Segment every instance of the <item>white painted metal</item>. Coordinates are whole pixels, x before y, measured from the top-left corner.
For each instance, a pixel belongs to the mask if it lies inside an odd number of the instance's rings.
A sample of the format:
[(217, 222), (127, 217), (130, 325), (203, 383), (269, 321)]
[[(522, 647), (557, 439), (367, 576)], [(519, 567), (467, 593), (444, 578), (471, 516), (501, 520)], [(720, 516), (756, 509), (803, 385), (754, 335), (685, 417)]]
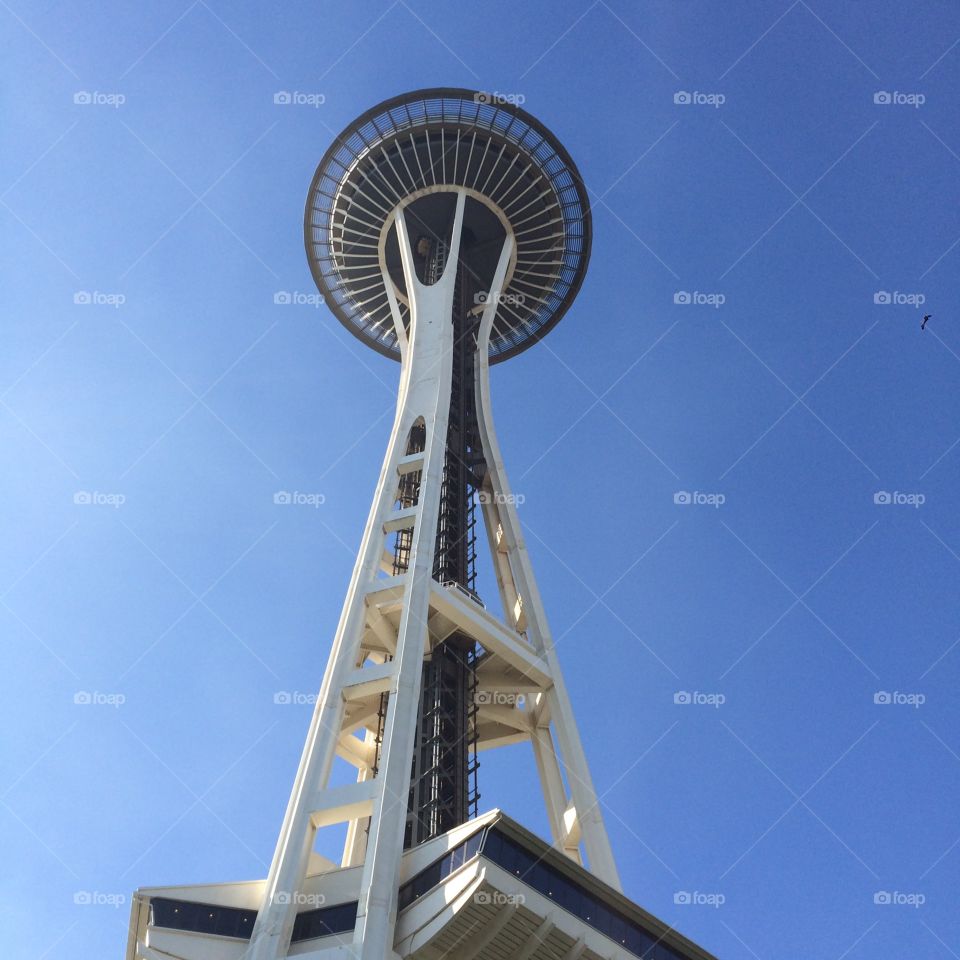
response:
[[(483, 499), (487, 530), (496, 532), (491, 544), (504, 609), (516, 611), (516, 626), (523, 629), (534, 649), (546, 662), (553, 685), (546, 691), (543, 709), (555, 728), (579, 828), (581, 832), (590, 870), (615, 889), (621, 889), (617, 870), (559, 664), (518, 518), (515, 499), (510, 489), (502, 456), (493, 426), (488, 369), (489, 318), (486, 312), (482, 318), (477, 353), (478, 422), (487, 466), (487, 495)], [(556, 845), (566, 849), (566, 831), (558, 833), (558, 815), (570, 805), (563, 796), (557, 754), (547, 728), (539, 728), (544, 731), (533, 738), (533, 746)]]
[[(499, 688), (537, 691), (526, 710), (491, 708), (481, 715), (491, 729), (491, 744), (530, 737), (556, 846), (578, 861), (580, 837), (592, 872), (619, 890), (618, 877), (520, 528), (493, 428), (489, 393), (488, 342), (506, 278), (515, 261), (515, 239), (509, 228), (481, 319), (476, 368), (479, 425), (488, 468), (488, 492), (483, 509), (507, 623), (499, 622), (469, 598), (433, 582), (432, 575), (452, 373), (453, 326), (451, 316), (461, 231), (468, 189), (450, 188), (457, 196), (449, 256), (442, 277), (429, 287), (417, 279), (404, 217), (405, 199), (389, 216), (398, 233), (409, 314), (408, 328), (381, 254), (381, 278), (386, 288), (403, 360), (396, 415), (369, 516), (267, 881), (247, 956), (248, 960), (276, 960), (287, 955), (300, 892), (309, 871), (316, 830), (326, 824), (349, 823), (342, 866), (362, 866), (359, 904), (351, 954), (359, 960), (392, 958), (405, 821), (423, 662), (435, 625), (452, 624), (470, 632), (495, 658)], [(408, 571), (398, 576), (385, 575), (385, 535), (400, 528), (413, 531)], [(421, 470), (418, 503), (412, 508), (395, 510), (400, 475)], [(358, 783), (332, 789), (327, 783), (335, 754), (358, 766)], [(376, 722), (380, 692), (389, 691), (377, 774), (372, 773), (375, 744), (371, 728)], [(411, 427), (421, 419), (426, 427), (426, 449), (413, 456), (406, 451)], [(571, 796), (567, 797), (561, 770), (565, 770)]]

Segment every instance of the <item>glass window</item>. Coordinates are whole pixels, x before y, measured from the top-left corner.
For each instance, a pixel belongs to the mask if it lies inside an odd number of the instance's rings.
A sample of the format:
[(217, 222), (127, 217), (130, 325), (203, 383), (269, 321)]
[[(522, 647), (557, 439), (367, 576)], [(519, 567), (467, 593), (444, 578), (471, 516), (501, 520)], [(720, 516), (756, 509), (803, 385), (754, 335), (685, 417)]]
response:
[(320, 913), (320, 920), (327, 933), (336, 933), (354, 927), (357, 907), (357, 903), (346, 903), (323, 909)]
[(177, 902), (173, 904), (174, 923), (170, 924), (176, 928), (188, 930), (196, 930), (201, 929), (202, 918), (201, 916), (202, 906), (197, 904), (186, 902)]
[(183, 929), (192, 930), (202, 930), (204, 921), (205, 909), (204, 905), (184, 902), (178, 904), (177, 914), (180, 918)]
[(356, 920), (357, 902), (344, 903), (298, 914), (295, 922), (292, 941), (298, 941), (317, 938), (352, 929), (355, 925)]
[(655, 956), (655, 960), (677, 960), (677, 954), (662, 941), (661, 941), (656, 944), (654, 956)]
[(467, 840), (465, 847), (465, 859), (468, 860), (472, 858), (479, 850), (483, 837), (483, 831), (479, 831)]
[(239, 912), (231, 909), (220, 908), (216, 911), (215, 924), (213, 930), (216, 934), (226, 936), (235, 936)]
[(651, 937), (639, 928), (629, 924), (627, 931), (626, 938), (626, 948), (638, 956), (645, 955), (645, 951), (649, 950), (653, 946), (653, 941)]
[(179, 926), (176, 906), (173, 902), (165, 899), (156, 898), (151, 901), (152, 918), (151, 922), (154, 926), (173, 927)]
[(524, 880), (536, 890), (542, 893), (546, 893), (550, 885), (550, 877), (548, 869), (542, 861), (532, 863), (525, 876)]
[(625, 945), (627, 936), (627, 923), (624, 918), (615, 913), (611, 913), (610, 937), (619, 944)]
[(574, 914), (579, 916), (581, 912), (583, 898), (580, 890), (574, 883), (564, 877), (558, 885), (558, 891), (556, 899), (560, 906)]
[(500, 861), (501, 866), (509, 872), (518, 875), (523, 872), (522, 867), (523, 861), (519, 849), (505, 837), (503, 837)]
[(613, 915), (609, 909), (604, 905), (600, 904), (595, 904), (595, 917), (593, 924), (600, 932), (609, 937), (613, 938), (613, 932), (612, 928), (613, 922)]
[(484, 856), (496, 863), (501, 863), (503, 851), (503, 843), (500, 834), (494, 830), (488, 830), (483, 843), (482, 851)]

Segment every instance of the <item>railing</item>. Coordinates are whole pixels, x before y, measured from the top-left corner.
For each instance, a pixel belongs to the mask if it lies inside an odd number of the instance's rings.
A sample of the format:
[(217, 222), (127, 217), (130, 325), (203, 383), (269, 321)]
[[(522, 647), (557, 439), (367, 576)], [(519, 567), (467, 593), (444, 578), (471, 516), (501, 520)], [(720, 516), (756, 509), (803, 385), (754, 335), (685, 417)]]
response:
[(454, 580), (446, 580), (440, 585), (449, 590), (457, 590), (482, 608), (486, 609), (485, 604), (476, 592)]

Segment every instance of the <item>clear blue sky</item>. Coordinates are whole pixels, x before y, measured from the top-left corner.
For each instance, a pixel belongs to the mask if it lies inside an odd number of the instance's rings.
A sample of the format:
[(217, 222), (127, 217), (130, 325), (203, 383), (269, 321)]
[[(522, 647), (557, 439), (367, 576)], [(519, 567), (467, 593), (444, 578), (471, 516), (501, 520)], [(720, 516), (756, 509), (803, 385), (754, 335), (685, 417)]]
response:
[[(960, 10), (950, 2), (558, 2), (285, 4), (111, 2), (89, 6), (11, 0), (0, 7), (3, 132), (0, 175), (3, 268), (0, 428), (7, 466), (0, 480), (3, 761), (0, 812), (4, 861), (0, 940), (9, 956), (120, 956), (130, 896), (136, 886), (264, 876), (308, 724), (309, 706), (274, 705), (274, 692), (317, 690), (389, 430), (398, 366), (362, 347), (321, 306), (273, 304), (276, 291), (313, 293), (302, 245), (301, 210), (313, 169), (335, 133), (374, 102), (410, 89), (443, 84), (516, 94), (568, 146), (594, 196), (594, 260), (577, 304), (544, 343), (493, 371), (497, 424), (579, 722), (628, 895), (725, 959), (947, 957), (960, 953), (960, 719), (959, 304)], [(545, 834), (530, 753), (519, 747), (481, 766), (482, 798)], [(273, 505), (276, 490), (324, 494), (321, 508)], [(274, 105), (276, 91), (323, 95), (323, 105)], [(674, 903), (679, 892), (723, 895), (722, 907)], [(723, 705), (674, 704), (676, 692), (723, 695)], [(677, 492), (723, 495), (723, 504), (674, 504)], [(873, 702), (878, 691), (925, 697), (923, 704)], [(922, 905), (873, 903), (878, 891), (911, 896)], [(682, 291), (704, 295), (722, 304), (673, 302)], [(874, 303), (881, 290), (904, 302)]]

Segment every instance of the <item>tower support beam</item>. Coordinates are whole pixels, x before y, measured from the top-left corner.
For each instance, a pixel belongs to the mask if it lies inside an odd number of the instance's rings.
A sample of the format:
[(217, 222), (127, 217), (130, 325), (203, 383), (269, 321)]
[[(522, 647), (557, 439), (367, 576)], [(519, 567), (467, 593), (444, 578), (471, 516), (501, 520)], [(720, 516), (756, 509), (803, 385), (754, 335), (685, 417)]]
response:
[[(365, 598), (377, 586), (384, 538), (393, 515), (401, 467), (408, 467), (408, 438), (414, 423), (423, 422), (425, 439), (419, 497), (413, 520), (411, 561), (407, 572), (392, 579), (400, 589), (401, 608), (380, 766), (375, 778), (364, 869), (363, 895), (358, 908), (356, 940), (364, 959), (389, 956), (393, 922), (370, 922), (375, 914), (395, 917), (402, 839), (406, 805), (423, 654), (426, 641), (436, 524), (443, 467), (450, 384), (453, 329), (449, 321), (454, 290), (456, 258), (452, 257), (438, 282), (428, 287), (417, 279), (402, 203), (393, 215), (412, 309), (408, 333), (396, 313), (403, 358), (396, 416), (363, 539), (271, 868), (264, 900), (251, 940), (249, 960), (275, 960), (286, 955), (296, 915), (296, 897), (305, 877), (316, 829), (313, 817), (316, 796), (326, 788), (344, 714), (344, 691), (354, 677), (367, 613)], [(458, 250), (465, 196), (458, 194), (453, 227), (454, 248)]]
[[(553, 642), (525, 543), (516, 508), (516, 498), (512, 495), (493, 423), (488, 374), (487, 347), (492, 319), (485, 314), (479, 332), (477, 358), (478, 422), (487, 462), (488, 495), (485, 507), (487, 528), (497, 532), (491, 548), (505, 610), (516, 609), (518, 597), (522, 602), (524, 632), (533, 649), (544, 660), (552, 682), (545, 695), (548, 714), (554, 727), (589, 867), (599, 877), (619, 891), (620, 882), (599, 804), (560, 669)], [(541, 777), (556, 845), (565, 850), (569, 833), (557, 820), (555, 801), (557, 796), (556, 777), (550, 769), (551, 759), (545, 743), (540, 741), (538, 765), (543, 764)]]
[(401, 423), (422, 417), (426, 428), (424, 461), (404, 597), (397, 640), (395, 686), (389, 697), (378, 776), (379, 786), (371, 817), (354, 938), (354, 951), (359, 960), (381, 960), (393, 954), (393, 939), (410, 778), (410, 759), (413, 752), (418, 709), (424, 647), (427, 633), (439, 503), (443, 473), (454, 332), (450, 321), (466, 194), (458, 193), (450, 246), (452, 252), (439, 279), (429, 287), (418, 280), (402, 208), (396, 214), (396, 227), (411, 310), (410, 339), (403, 356), (404, 366), (410, 369), (407, 411)]

